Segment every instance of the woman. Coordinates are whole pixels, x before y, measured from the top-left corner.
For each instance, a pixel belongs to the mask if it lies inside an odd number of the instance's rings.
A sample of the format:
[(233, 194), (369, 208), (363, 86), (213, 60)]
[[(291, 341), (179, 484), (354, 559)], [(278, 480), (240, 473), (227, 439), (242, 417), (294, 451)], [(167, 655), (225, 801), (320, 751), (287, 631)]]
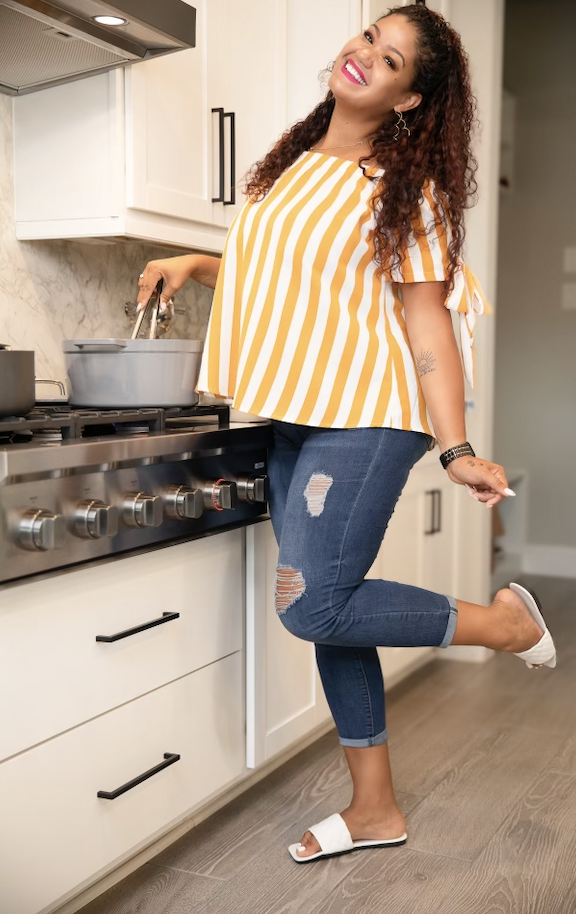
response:
[(502, 466), (476, 458), (465, 437), (463, 373), (449, 311), (460, 310), (462, 355), (467, 376), (472, 381), (472, 335), (475, 312), (484, 310), (481, 289), (460, 259), (464, 234), (463, 209), (474, 188), (475, 162), (469, 149), (474, 110), (465, 55), (458, 36), (441, 17), (422, 5), (395, 8), (346, 45), (333, 65), (327, 96), (310, 115), (287, 132), (249, 175), (246, 203), (230, 229), (223, 257), (187, 256), (149, 263), (141, 277), (139, 301), (146, 302), (160, 277), (164, 277), (166, 301), (189, 277), (216, 289), (198, 389), (234, 398), (234, 406), (272, 419), (274, 442), (270, 457), (271, 515), (280, 550), (276, 595), (278, 617), (293, 635), (315, 642), (319, 671), (352, 776), (354, 792), (350, 807), (311, 827), (289, 851), (298, 863), (362, 847), (395, 846), (406, 842), (405, 821), (394, 796), (387, 746), (383, 684), (376, 646), (479, 645), (516, 653), (530, 666), (555, 665), (555, 647), (532, 595), (517, 585), (501, 590), (488, 608), (384, 580), (363, 580), (375, 558), (390, 517), (413, 464), (437, 441), (448, 477), (488, 507), (511, 495)]

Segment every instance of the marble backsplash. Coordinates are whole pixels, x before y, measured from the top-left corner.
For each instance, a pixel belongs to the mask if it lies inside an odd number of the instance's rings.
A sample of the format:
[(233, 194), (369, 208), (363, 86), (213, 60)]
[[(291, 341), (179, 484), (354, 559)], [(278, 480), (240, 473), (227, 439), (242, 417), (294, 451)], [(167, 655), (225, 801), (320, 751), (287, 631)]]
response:
[[(131, 242), (90, 243), (59, 241), (20, 242), (16, 239), (13, 200), (12, 99), (0, 94), (0, 341), (18, 349), (33, 349), (35, 353), (36, 376), (65, 379), (64, 358), (61, 349), (62, 340), (74, 338), (126, 337), (131, 335), (132, 324), (125, 312), (125, 304), (136, 300), (138, 276), (148, 261), (173, 255), (179, 252)], [(205, 338), (213, 291), (191, 281), (175, 296), (176, 320), (168, 336), (180, 338)]]

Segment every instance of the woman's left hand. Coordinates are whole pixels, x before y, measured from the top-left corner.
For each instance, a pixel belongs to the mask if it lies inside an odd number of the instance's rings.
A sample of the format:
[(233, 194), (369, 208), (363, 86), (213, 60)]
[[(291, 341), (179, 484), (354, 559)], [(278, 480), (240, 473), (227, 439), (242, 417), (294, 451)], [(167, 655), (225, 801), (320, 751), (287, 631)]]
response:
[(496, 464), (478, 457), (464, 456), (450, 462), (447, 468), (447, 472), (450, 479), (457, 484), (465, 485), (471, 497), (491, 507), (497, 504), (504, 498), (516, 495), (509, 487), (505, 472), (502, 466)]

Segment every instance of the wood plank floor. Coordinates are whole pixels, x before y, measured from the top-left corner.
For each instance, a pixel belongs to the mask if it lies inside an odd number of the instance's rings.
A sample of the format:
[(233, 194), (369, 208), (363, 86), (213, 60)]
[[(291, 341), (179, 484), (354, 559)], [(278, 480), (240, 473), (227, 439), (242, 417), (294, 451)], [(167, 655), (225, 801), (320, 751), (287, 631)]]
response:
[(409, 842), (404, 848), (361, 852), (304, 866), (295, 865), (285, 850), (311, 823), (348, 805), (350, 786), (344, 761), (334, 733), (328, 734), (143, 867), (84, 908), (83, 914), (370, 914), (576, 914), (576, 580), (526, 577), (525, 583), (539, 590), (560, 655), (557, 670), (530, 671), (516, 658), (500, 654), (484, 665), (436, 661), (391, 691), (388, 697), (388, 721), (397, 793), (408, 820)]

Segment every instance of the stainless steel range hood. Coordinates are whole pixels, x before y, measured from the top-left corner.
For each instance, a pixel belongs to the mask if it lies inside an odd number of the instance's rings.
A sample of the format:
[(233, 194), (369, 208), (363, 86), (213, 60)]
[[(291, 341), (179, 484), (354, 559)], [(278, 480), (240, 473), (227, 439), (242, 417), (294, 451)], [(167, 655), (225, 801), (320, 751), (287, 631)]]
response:
[[(195, 47), (195, 9), (183, 0), (71, 0), (0, 0), (0, 92), (12, 95), (23, 94), (185, 48)], [(123, 21), (119, 26), (98, 23), (96, 17), (114, 17)]]

